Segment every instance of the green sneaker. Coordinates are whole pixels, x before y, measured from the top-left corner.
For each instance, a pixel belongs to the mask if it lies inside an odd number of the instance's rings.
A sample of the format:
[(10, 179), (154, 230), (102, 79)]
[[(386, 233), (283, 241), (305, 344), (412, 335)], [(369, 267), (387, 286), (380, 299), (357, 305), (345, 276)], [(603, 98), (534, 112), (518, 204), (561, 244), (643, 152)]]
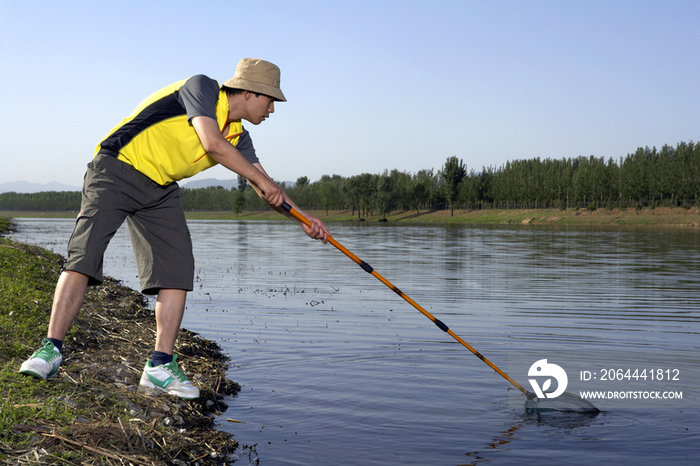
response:
[(150, 359), (146, 364), (140, 380), (140, 385), (150, 388), (155, 388), (169, 394), (176, 395), (184, 399), (195, 399), (199, 397), (199, 389), (192, 384), (186, 377), (182, 369), (179, 368), (177, 362), (177, 355), (175, 354), (172, 362), (153, 367)]
[(59, 367), (62, 361), (62, 356), (60, 352), (51, 341), (45, 338), (42, 342), (42, 347), (38, 350), (27, 360), (22, 364), (19, 373), (30, 375), (44, 380), (53, 376), (57, 373)]

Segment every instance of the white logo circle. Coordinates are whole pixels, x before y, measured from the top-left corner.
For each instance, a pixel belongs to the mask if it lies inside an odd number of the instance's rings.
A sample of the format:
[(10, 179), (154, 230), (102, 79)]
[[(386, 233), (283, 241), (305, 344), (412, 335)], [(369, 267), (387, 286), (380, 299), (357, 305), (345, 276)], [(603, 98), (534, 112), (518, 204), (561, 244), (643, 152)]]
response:
[(542, 359), (533, 363), (528, 372), (529, 377), (537, 376), (541, 377), (545, 376), (554, 378), (557, 382), (557, 387), (555, 391), (551, 392), (545, 392), (550, 388), (552, 379), (548, 377), (541, 389), (536, 379), (528, 379), (538, 398), (555, 398), (564, 393), (568, 383), (568, 378), (566, 373), (559, 365), (547, 363), (547, 359)]

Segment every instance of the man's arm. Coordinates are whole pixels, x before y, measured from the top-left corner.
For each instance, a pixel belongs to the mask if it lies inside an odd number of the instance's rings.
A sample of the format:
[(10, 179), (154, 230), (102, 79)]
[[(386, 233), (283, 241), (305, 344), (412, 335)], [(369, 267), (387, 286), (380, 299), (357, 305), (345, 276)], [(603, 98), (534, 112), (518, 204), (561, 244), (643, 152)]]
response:
[[(279, 206), (270, 206), (275, 210), (281, 214), (299, 223), (306, 234), (313, 239), (320, 239), (325, 245), (327, 242), (330, 234), (321, 220), (307, 214), (296, 205), (291, 199), (287, 193), (283, 191), (285, 201), (309, 220), (311, 224), (311, 228), (305, 224), (300, 222), (288, 212)], [(260, 163), (255, 163), (254, 166), (266, 176), (271, 179)], [(251, 186), (258, 192), (257, 188), (251, 184)]]
[(246, 178), (255, 189), (259, 196), (272, 207), (277, 209), (285, 200), (284, 191), (263, 172), (246, 160), (234, 146), (224, 138), (215, 119), (203, 116), (195, 116), (191, 122), (206, 152), (222, 165), (228, 169)]
[[(281, 208), (281, 204), (286, 201), (298, 211), (303, 212), (289, 197), (267, 174), (259, 163), (252, 164), (246, 160), (234, 146), (223, 137), (215, 120), (209, 117), (201, 116), (192, 117), (191, 122), (206, 152), (210, 155), (219, 163), (228, 169), (246, 178), (258, 195), (275, 210), (288, 217), (294, 219), (290, 214)], [(323, 222), (316, 218), (306, 215), (313, 226), (308, 227), (304, 224), (301, 225), (306, 234), (312, 238), (321, 240), (326, 244), (329, 234)]]

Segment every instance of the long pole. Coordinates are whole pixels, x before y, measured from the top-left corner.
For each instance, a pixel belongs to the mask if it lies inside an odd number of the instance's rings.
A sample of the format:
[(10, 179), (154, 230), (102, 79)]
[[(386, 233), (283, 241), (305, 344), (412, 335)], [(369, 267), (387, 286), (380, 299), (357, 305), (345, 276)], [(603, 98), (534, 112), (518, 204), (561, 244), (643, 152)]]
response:
[[(430, 313), (377, 272), (368, 264), (359, 258), (329, 235), (328, 240), (331, 244), (352, 260), (368, 273), (372, 275), (397, 294), (434, 323), (439, 328), (450, 335), (519, 390), (526, 395), (529, 395), (528, 391), (519, 384), (460, 337), (451, 330), (443, 322), (436, 318)], [(284, 210), (290, 213), (294, 218), (308, 226), (311, 226), (311, 222), (287, 203), (285, 201), (281, 206)]]

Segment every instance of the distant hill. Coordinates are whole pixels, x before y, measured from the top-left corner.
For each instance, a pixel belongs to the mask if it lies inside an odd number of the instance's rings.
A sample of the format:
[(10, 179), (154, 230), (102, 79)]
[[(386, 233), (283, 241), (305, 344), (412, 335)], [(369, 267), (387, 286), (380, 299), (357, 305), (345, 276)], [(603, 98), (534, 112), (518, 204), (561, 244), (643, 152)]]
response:
[[(81, 187), (68, 185), (54, 181), (43, 184), (24, 181), (16, 181), (12, 182), (0, 183), (0, 193), (10, 192), (23, 193), (34, 193), (52, 191), (81, 191)], [(181, 187), (185, 187), (190, 189), (205, 188), (211, 186), (221, 186), (227, 189), (233, 187), (237, 187), (237, 179), (229, 180), (220, 180), (211, 178), (202, 180), (180, 183)]]
[(0, 183), (0, 193), (10, 192), (23, 193), (32, 193), (52, 191), (81, 191), (81, 187), (68, 185), (54, 181), (43, 184), (24, 181), (12, 182)]
[[(68, 185), (54, 181), (43, 184), (23, 181), (0, 183), (0, 193), (10, 192), (23, 193), (34, 193), (52, 191), (81, 191), (81, 187)], [(226, 189), (237, 188), (238, 184), (237, 179), (221, 180), (213, 178), (200, 180), (179, 182), (180, 186), (184, 188), (193, 189), (221, 186)], [(287, 186), (293, 186), (295, 182), (286, 182)]]
[(220, 186), (229, 189), (238, 187), (238, 183), (237, 179), (223, 180), (216, 179), (212, 178), (207, 178), (207, 179), (191, 181), (179, 182), (180, 186), (183, 188), (192, 189), (196, 189), (210, 187)]
[[(223, 180), (216, 179), (212, 178), (207, 179), (185, 182), (178, 182), (182, 188), (193, 189), (220, 186), (229, 189), (238, 187), (238, 183), (237, 179)], [(280, 183), (285, 183), (289, 187), (294, 186), (295, 182), (286, 181), (288, 182), (277, 182)]]

